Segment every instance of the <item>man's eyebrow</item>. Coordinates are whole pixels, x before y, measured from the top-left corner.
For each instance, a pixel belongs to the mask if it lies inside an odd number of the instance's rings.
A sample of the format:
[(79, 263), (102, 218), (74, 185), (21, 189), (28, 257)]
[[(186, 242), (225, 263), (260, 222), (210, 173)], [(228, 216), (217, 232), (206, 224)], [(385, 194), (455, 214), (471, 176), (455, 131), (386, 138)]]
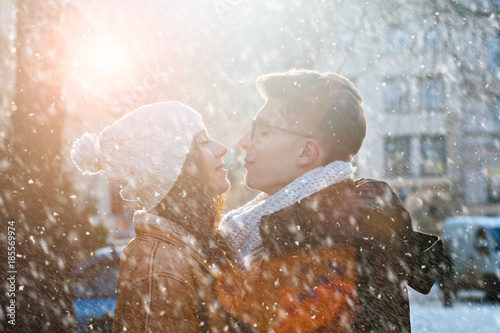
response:
[(275, 125), (273, 125), (268, 121), (264, 119), (260, 118), (261, 119), (257, 118), (254, 118), (252, 122), (258, 124), (274, 126)]
[(204, 138), (208, 136), (207, 133), (207, 132), (208, 131), (204, 130), (200, 132), (195, 136), (199, 138)]
[(259, 123), (268, 124), (272, 125), (270, 124), (272, 124), (270, 120), (260, 117), (256, 117), (251, 120)]

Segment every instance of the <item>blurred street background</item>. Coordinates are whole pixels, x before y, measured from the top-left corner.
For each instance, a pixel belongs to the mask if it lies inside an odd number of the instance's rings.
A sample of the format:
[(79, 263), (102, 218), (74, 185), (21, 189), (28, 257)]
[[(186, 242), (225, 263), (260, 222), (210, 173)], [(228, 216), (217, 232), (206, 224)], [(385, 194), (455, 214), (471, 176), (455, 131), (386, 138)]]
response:
[(500, 332), (500, 303), (490, 302), (484, 300), (484, 292), (468, 290), (460, 292), (457, 299), (452, 307), (444, 307), (443, 302), (439, 299), (438, 290), (435, 285), (428, 295), (422, 295), (413, 290), (410, 290), (410, 311), (412, 332), (447, 333), (451, 332), (456, 333), (477, 333), (482, 332), (487, 333)]

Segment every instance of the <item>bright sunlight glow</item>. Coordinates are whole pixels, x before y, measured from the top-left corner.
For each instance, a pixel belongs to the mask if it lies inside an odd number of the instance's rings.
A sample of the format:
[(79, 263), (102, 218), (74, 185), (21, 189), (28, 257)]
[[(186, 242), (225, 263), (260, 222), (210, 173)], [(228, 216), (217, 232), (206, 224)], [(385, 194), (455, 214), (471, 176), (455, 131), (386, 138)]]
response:
[(126, 67), (126, 49), (125, 45), (119, 43), (115, 40), (99, 36), (89, 39), (82, 47), (82, 53), (85, 54), (83, 63), (85, 64), (85, 71), (94, 76), (104, 78), (118, 74), (121, 71)]
[(102, 49), (88, 55), (88, 63), (97, 70), (101, 72), (114, 71), (113, 67), (114, 65), (114, 55), (112, 50)]

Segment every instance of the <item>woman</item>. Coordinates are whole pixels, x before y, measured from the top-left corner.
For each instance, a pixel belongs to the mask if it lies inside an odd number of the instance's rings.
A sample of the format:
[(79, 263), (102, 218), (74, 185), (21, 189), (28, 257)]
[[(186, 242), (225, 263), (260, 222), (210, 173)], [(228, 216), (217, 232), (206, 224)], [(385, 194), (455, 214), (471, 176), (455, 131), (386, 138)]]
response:
[(144, 106), (123, 117), (102, 131), (101, 136), (86, 134), (73, 144), (72, 158), (84, 173), (104, 172), (109, 179), (121, 187), (121, 195), (124, 199), (141, 201), (145, 209), (135, 213), (134, 218), (136, 236), (125, 248), (120, 261), (118, 293), (112, 332), (198, 332), (215, 331), (222, 332), (243, 330), (241, 324), (237, 324), (222, 310), (216, 297), (214, 284), (215, 274), (228, 267), (217, 245), (217, 238), (214, 232), (223, 203), (223, 194), (231, 188), (222, 158), (228, 152), (227, 147), (209, 138), (199, 113), (177, 101)]

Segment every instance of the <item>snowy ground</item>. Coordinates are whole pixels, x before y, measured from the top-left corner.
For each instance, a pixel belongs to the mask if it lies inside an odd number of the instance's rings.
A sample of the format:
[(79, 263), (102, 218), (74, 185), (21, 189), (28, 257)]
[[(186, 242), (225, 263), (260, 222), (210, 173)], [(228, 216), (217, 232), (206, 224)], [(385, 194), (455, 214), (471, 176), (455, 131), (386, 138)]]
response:
[(410, 289), (411, 323), (413, 333), (427, 332), (438, 333), (473, 333), (477, 332), (491, 333), (500, 332), (500, 303), (485, 302), (483, 293), (479, 291), (463, 291), (459, 292), (457, 300), (454, 302), (452, 307), (446, 308), (438, 296), (438, 289), (435, 285), (428, 295), (422, 295)]

